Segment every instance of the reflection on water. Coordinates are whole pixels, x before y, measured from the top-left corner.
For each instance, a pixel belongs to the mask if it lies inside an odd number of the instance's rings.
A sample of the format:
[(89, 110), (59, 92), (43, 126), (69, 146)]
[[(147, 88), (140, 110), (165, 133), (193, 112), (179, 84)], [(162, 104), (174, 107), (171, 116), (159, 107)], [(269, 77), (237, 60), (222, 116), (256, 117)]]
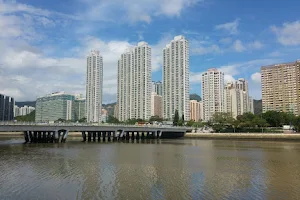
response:
[(0, 138), (0, 199), (296, 199), (300, 197), (300, 143), (286, 142), (207, 140), (154, 140), (137, 143), (108, 142), (92, 143), (81, 143), (79, 138), (70, 138), (66, 144), (20, 144), (24, 141), (20, 138), (11, 139)]

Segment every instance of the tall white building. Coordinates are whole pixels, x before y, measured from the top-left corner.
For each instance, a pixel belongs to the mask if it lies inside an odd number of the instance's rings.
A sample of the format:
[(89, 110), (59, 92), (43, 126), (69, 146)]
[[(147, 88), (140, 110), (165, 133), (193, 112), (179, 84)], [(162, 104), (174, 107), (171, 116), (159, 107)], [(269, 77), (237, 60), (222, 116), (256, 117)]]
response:
[(101, 122), (102, 97), (103, 77), (103, 59), (99, 51), (94, 50), (88, 55), (87, 60), (87, 68), (86, 89), (86, 108), (87, 122)]
[(204, 121), (209, 121), (215, 113), (220, 112), (224, 112), (224, 103), (225, 105), (224, 98), (224, 73), (215, 69), (208, 69), (208, 71), (202, 74), (202, 93), (203, 109), (203, 113)]
[(162, 96), (162, 89), (163, 91), (162, 82), (160, 81), (156, 81), (158, 82), (152, 81), (152, 92), (154, 92), (158, 95)]
[(225, 96), (224, 94), (225, 102), (225, 108), (224, 112), (230, 113), (232, 116), (234, 118), (247, 112), (251, 112), (254, 113), (253, 106), (253, 101), (251, 97), (249, 96), (248, 87), (248, 83), (249, 82), (244, 79), (241, 78), (234, 82), (227, 83), (225, 87)]
[(128, 119), (149, 119), (151, 116), (151, 81), (152, 77), (151, 72), (151, 49), (149, 45), (145, 42), (139, 42), (137, 46), (127, 50), (126, 52), (122, 54), (118, 62), (118, 90), (117, 94), (118, 114), (118, 119), (121, 121), (125, 121)]
[(190, 115), (189, 82), (189, 44), (187, 40), (182, 36), (176, 36), (163, 50), (163, 102), (164, 118), (167, 119), (172, 120), (177, 109), (180, 117), (184, 115), (185, 120), (190, 120)]

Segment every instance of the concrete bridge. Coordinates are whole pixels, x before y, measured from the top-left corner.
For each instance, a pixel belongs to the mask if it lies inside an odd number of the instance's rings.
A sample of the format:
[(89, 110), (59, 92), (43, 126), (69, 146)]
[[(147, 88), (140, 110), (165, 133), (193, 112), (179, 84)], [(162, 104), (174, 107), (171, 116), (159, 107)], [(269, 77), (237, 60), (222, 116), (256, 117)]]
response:
[(186, 127), (183, 127), (149, 126), (123, 125), (102, 125), (80, 124), (66, 124), (62, 123), (56, 124), (28, 123), (24, 124), (10, 123), (2, 123), (0, 126), (0, 132), (23, 132), (24, 134), (25, 143), (52, 143), (65, 142), (67, 138), (69, 132), (81, 132), (82, 134), (83, 141), (90, 141), (111, 140), (135, 140), (167, 138), (176, 138), (183, 137), (185, 133), (190, 129)]

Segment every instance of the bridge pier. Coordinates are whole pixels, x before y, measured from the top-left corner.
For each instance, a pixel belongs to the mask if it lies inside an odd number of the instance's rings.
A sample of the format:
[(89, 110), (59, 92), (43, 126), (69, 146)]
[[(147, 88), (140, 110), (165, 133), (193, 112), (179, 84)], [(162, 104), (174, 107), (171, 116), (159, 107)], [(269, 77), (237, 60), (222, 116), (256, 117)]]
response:
[(64, 130), (63, 133), (61, 141), (61, 143), (65, 143), (68, 135), (68, 130)]
[(98, 142), (100, 142), (101, 138), (101, 133), (102, 132), (98, 131), (96, 132), (96, 136), (98, 136)]
[(96, 142), (96, 132), (94, 131), (92, 132), (93, 136), (93, 142)]
[(136, 140), (139, 141), (140, 137), (139, 131), (137, 131), (136, 134)]
[(86, 142), (86, 132), (84, 131), (82, 131), (82, 135), (83, 141), (81, 142)]
[(117, 139), (117, 131), (114, 131), (113, 134), (113, 141), (116, 141)]
[(88, 142), (91, 142), (91, 133), (92, 132), (88, 131)]
[(23, 134), (24, 134), (25, 144), (29, 142), (29, 136), (27, 135), (29, 135), (28, 131), (24, 131)]
[(106, 139), (106, 134), (105, 130), (102, 134), (102, 141), (105, 141)]
[(134, 141), (135, 139), (135, 132), (131, 132), (132, 136), (131, 134), (131, 140)]
[(109, 130), (108, 135), (108, 141), (111, 141), (111, 132)]
[(141, 137), (141, 140), (144, 140), (145, 139), (145, 135), (143, 131)]
[(129, 134), (131, 133), (128, 131), (127, 131), (125, 135), (125, 139), (128, 141), (130, 138)]
[(41, 141), (41, 131), (38, 132), (38, 137), (37, 142), (40, 143)]

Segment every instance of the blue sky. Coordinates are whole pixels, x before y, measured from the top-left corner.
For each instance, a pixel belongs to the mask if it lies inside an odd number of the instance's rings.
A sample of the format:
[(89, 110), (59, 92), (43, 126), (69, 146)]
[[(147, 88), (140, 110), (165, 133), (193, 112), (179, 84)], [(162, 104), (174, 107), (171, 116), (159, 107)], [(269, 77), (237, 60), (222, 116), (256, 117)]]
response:
[(105, 103), (116, 101), (117, 81), (117, 61), (124, 50), (140, 41), (147, 41), (152, 48), (152, 57), (153, 80), (161, 80), (162, 49), (177, 35), (183, 35), (190, 41), (190, 71), (191, 93), (201, 94), (201, 73), (209, 68), (217, 68), (224, 72), (226, 82), (242, 77), (249, 81), (250, 94), (256, 99), (261, 99), (260, 80), (260, 66), (277, 63), (294, 61), (300, 58), (300, 21), (299, 13), (300, 1), (292, 0), (263, 0), (259, 1), (223, 0), (70, 0), (38, 0), (0, 0), (0, 92), (15, 97), (17, 101), (34, 100), (39, 96), (56, 91), (65, 91), (71, 93), (85, 93), (85, 57), (91, 49), (99, 49), (104, 58), (104, 93), (103, 98)]

